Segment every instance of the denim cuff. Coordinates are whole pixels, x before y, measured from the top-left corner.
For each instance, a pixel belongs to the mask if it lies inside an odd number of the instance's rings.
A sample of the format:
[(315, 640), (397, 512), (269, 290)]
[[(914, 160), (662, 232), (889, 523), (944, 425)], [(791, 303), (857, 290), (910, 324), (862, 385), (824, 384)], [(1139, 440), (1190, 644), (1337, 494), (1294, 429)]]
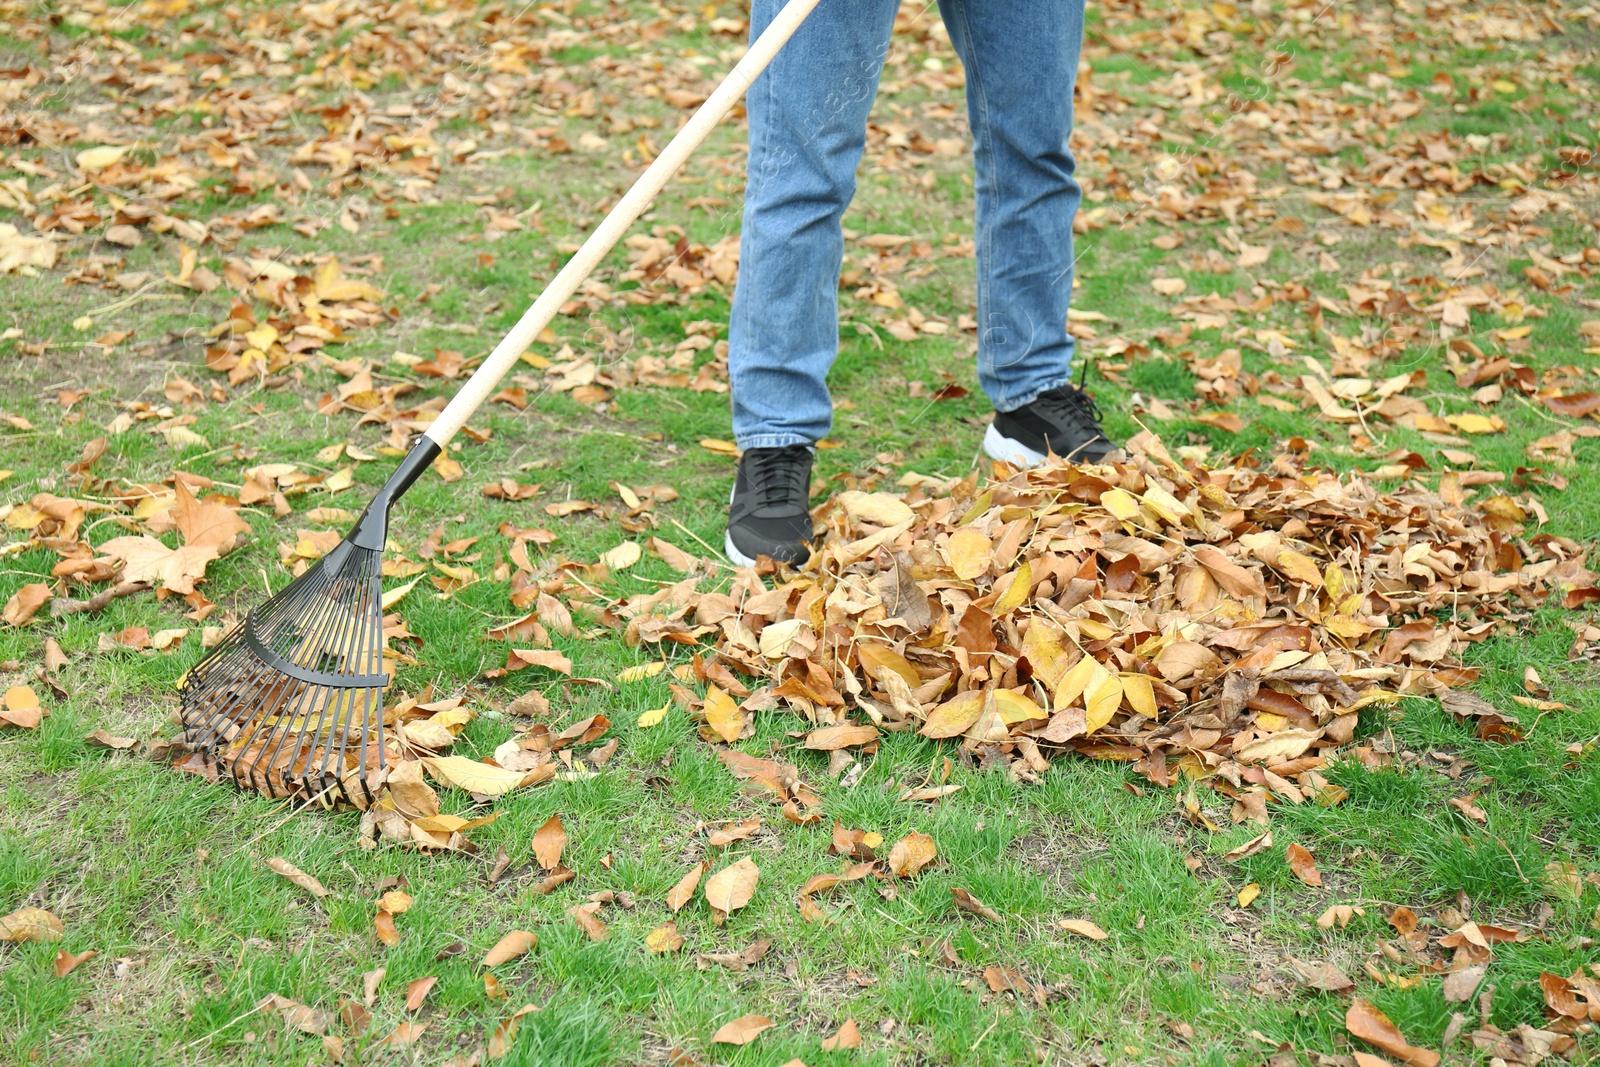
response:
[(814, 450), (814, 442), (803, 436), (792, 434), (767, 434), (736, 440), (737, 446), (743, 451), (759, 448), (781, 448), (796, 445), (804, 445)]
[(1014, 411), (1031, 403), (1044, 393), (1069, 385), (1073, 384), (1073, 376), (1069, 373), (1058, 381), (1050, 382), (1028, 392), (1020, 394), (1018, 399), (1004, 398), (990, 398), (996, 411), (1007, 412)]

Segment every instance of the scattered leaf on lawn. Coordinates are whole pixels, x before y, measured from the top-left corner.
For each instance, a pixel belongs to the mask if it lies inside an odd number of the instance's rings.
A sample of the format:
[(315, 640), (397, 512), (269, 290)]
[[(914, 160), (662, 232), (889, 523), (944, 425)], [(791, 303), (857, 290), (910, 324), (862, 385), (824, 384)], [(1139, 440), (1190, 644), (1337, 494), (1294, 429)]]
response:
[(1347, 1010), (1345, 1021), (1349, 1033), (1413, 1067), (1437, 1067), (1441, 1059), (1440, 1053), (1411, 1046), (1390, 1019), (1376, 1007), (1364, 999), (1356, 998)]
[(320, 899), (329, 895), (329, 891), (316, 879), (281, 857), (273, 857), (266, 860), (267, 866), (279, 875)]
[(913, 831), (896, 843), (891, 850), (888, 859), (889, 870), (898, 878), (912, 878), (937, 857), (937, 849), (934, 841), (930, 836)]
[(1315, 864), (1314, 858), (1309, 851), (1297, 843), (1291, 843), (1287, 850), (1287, 859), (1293, 873), (1304, 883), (1311, 886), (1323, 886), (1323, 880)]
[(1259, 897), (1261, 890), (1259, 883), (1250, 883), (1240, 889), (1237, 899), (1238, 906), (1242, 908), (1248, 907)]
[(550, 817), (533, 836), (532, 845), (535, 856), (541, 868), (549, 872), (559, 866), (563, 850), (569, 840), (559, 814)]
[(65, 933), (64, 923), (50, 911), (32, 906), (20, 908), (0, 918), (0, 940), (14, 942), (51, 942), (59, 940)]
[(1452, 972), (1445, 977), (1442, 987), (1442, 994), (1445, 1001), (1452, 1003), (1464, 1003), (1469, 1001), (1476, 993), (1484, 978), (1487, 968), (1487, 964), (1480, 964)]
[(646, 947), (650, 952), (660, 954), (676, 952), (683, 946), (684, 941), (678, 931), (675, 921), (670, 920), (649, 932), (644, 939)]
[(54, 973), (58, 978), (64, 977), (81, 965), (99, 954), (97, 950), (89, 950), (76, 954), (69, 953), (65, 950), (59, 950), (54, 960)]
[(773, 1019), (757, 1014), (748, 1014), (723, 1025), (712, 1036), (712, 1043), (742, 1046), (754, 1040), (764, 1031), (773, 1025)]
[(958, 887), (951, 887), (951, 891), (955, 904), (962, 910), (989, 920), (999, 922), (1001, 918), (998, 913), (984, 904), (981, 900), (964, 888)]
[(392, 915), (402, 914), (408, 911), (414, 901), (413, 895), (403, 889), (391, 889), (381, 895), (378, 902), (378, 907)]
[(489, 1037), (487, 1044), (487, 1054), (490, 1059), (502, 1059), (507, 1055), (514, 1040), (522, 1018), (527, 1015), (540, 1009), (532, 1004), (526, 1004), (516, 1012), (499, 1023)]
[(759, 871), (755, 863), (747, 856), (713, 875), (705, 882), (704, 895), (712, 910), (713, 921), (720, 926), (728, 915), (750, 903), (759, 879)]
[(6, 723), (27, 729), (36, 729), (40, 723), (42, 714), (39, 700), (34, 690), (27, 686), (13, 686), (6, 691), (0, 703), (0, 723)]
[(609, 932), (606, 924), (598, 918), (598, 913), (603, 905), (595, 900), (584, 904), (575, 905), (567, 909), (567, 913), (584, 931), (590, 941), (596, 942), (606, 940)]
[(1268, 831), (1225, 853), (1221, 858), (1226, 862), (1237, 862), (1245, 858), (1259, 854), (1270, 848), (1272, 844), (1272, 831)]
[(531, 932), (522, 930), (513, 930), (502, 937), (485, 955), (481, 963), (482, 967), (494, 967), (521, 957), (537, 945), (538, 941), (537, 935)]
[(1056, 925), (1069, 932), (1098, 941), (1105, 940), (1110, 936), (1096, 924), (1088, 920), (1080, 919), (1063, 919), (1057, 921)]
[(124, 751), (134, 748), (138, 743), (137, 738), (115, 736), (102, 729), (97, 729), (85, 737), (85, 743), (91, 746), (116, 751)]
[(708, 867), (706, 863), (699, 863), (692, 867), (667, 894), (666, 901), (671, 910), (676, 913), (693, 898), (700, 881)]
[(830, 1037), (823, 1040), (821, 1046), (824, 1051), (834, 1051), (860, 1048), (862, 1041), (861, 1036), (857, 1025), (853, 1018), (846, 1020), (836, 1033)]
[(416, 1012), (420, 1007), (437, 981), (437, 977), (431, 976), (413, 980), (408, 986), (407, 995), (404, 1003), (405, 1009), (409, 1012)]
[(374, 920), (374, 926), (377, 936), (381, 942), (392, 947), (398, 944), (400, 940), (400, 936), (391, 913), (380, 909), (376, 914)]

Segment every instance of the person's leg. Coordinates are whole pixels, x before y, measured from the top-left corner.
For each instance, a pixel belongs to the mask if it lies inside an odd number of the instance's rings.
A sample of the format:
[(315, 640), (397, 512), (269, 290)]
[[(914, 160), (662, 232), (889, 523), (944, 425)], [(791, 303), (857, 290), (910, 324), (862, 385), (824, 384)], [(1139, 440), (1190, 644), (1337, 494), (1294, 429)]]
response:
[[(729, 362), (734, 437), (741, 450), (813, 444), (827, 435), (833, 418), (826, 378), (838, 348), (837, 295), (843, 248), (840, 220), (855, 191), (855, 173), (864, 148), (866, 121), (877, 90), (899, 0), (823, 0), (747, 94), (750, 146), (741, 240), (739, 274), (730, 319)], [(750, 30), (752, 38), (763, 30), (782, 6), (781, 0), (753, 0)]]
[(966, 68), (968, 113), (974, 142), (977, 266), (978, 370), (980, 383), (998, 411), (1013, 410), (1070, 381), (1074, 341), (1065, 326), (1073, 279), (1073, 222), (1081, 196), (1068, 143), (1073, 120), (1073, 91), (1083, 35), (1084, 0), (940, 0), (941, 11), (954, 46)]

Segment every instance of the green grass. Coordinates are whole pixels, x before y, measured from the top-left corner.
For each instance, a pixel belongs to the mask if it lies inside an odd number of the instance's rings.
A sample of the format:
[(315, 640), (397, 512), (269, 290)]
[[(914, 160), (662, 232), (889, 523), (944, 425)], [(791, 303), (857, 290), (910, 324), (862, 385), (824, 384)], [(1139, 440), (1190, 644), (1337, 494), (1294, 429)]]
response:
[[(555, 684), (528, 671), (491, 681), (509, 646), (480, 635), (513, 616), (506, 583), (487, 578), (445, 599), (421, 582), (400, 608), (422, 643), (397, 687), (463, 696), (481, 712), (456, 749), (487, 756), (515, 727), (493, 710), (533, 686), (551, 698), (558, 725), (605, 713), (619, 752), (600, 774), (504, 797), (471, 856), (359, 848), (355, 812), (303, 813), (82, 742), (95, 728), (138, 738), (170, 729), (177, 680), (201, 655), (198, 627), (169, 655), (97, 648), (103, 633), (188, 626), (181, 601), (130, 596), (95, 614), (0, 630), (0, 686), (33, 683), (50, 711), (38, 731), (0, 730), (0, 912), (36, 903), (66, 921), (60, 944), (0, 947), (0, 1060), (17, 1063), (297, 1065), (326, 1058), (317, 1040), (251, 1008), (272, 993), (336, 1014), (374, 968), (387, 971), (364, 1033), (335, 1024), (350, 1062), (443, 1063), (472, 1053), (513, 1009), (533, 1003), (503, 1064), (669, 1063), (673, 1048), (721, 1064), (1257, 1064), (1283, 1041), (1305, 1061), (1348, 1053), (1344, 998), (1297, 987), (1285, 958), (1333, 961), (1417, 1044), (1436, 1047), (1453, 1014), (1436, 977), (1384, 985), (1363, 969), (1381, 939), (1393, 905), (1411, 906), (1438, 935), (1446, 908), (1534, 934), (1495, 948), (1489, 1021), (1505, 1030), (1544, 1020), (1538, 977), (1592, 961), (1599, 887), (1569, 898), (1545, 882), (1552, 861), (1600, 875), (1600, 713), (1592, 661), (1567, 659), (1580, 614), (1548, 605), (1468, 651), (1485, 698), (1508, 709), (1530, 664), (1570, 711), (1516, 709), (1530, 736), (1514, 746), (1484, 744), (1426, 699), (1364, 711), (1359, 742), (1405, 754), (1384, 768), (1343, 758), (1325, 772), (1349, 797), (1337, 806), (1275, 804), (1272, 848), (1234, 864), (1222, 857), (1261, 829), (1231, 823), (1227, 798), (1202, 786), (1194, 795), (1216, 834), (1184, 818), (1183, 791), (1154, 788), (1119, 765), (1063, 757), (1033, 785), (966, 764), (951, 747), (895, 733), (848, 789), (792, 737), (801, 720), (766, 714), (740, 750), (793, 761), (822, 794), (823, 822), (797, 827), (731, 777), (681, 710), (646, 731), (635, 720), (671, 699), (665, 676), (614, 688)], [(1431, 303), (1443, 251), (1397, 245), (1398, 230), (1353, 227), (1310, 202), (1272, 130), (1171, 95), (1176, 62), (1275, 108), (1329, 99), (1398, 63), (1397, 90), (1421, 89), (1422, 110), (1383, 129), (1387, 147), (1421, 133), (1510, 135), (1506, 146), (1458, 152), (1457, 167), (1545, 166), (1594, 119), (1592, 48), (1578, 35), (1493, 48), (1445, 40), (1418, 15), (1383, 14), (1412, 35), (1371, 33), (1330, 18), (1302, 43), (1311, 10), (1253, 9), (1190, 38), (1168, 34), (1206, 13), (1174, 5), (1089, 13), (1093, 88), (1122, 102), (1081, 111), (1086, 209), (1111, 205), (1127, 219), (1080, 236), (1076, 306), (1104, 314), (1082, 350), (1106, 372), (1090, 379), (1114, 435), (1137, 433), (1131, 394), (1172, 406), (1172, 422), (1141, 419), (1170, 443), (1266, 457), (1297, 435), (1332, 469), (1375, 469), (1390, 449), (1420, 452), (1436, 477), (1449, 447), (1470, 449), (1486, 471), (1529, 467), (1528, 442), (1572, 424), (1514, 395), (1493, 407), (1509, 430), (1455, 445), (1380, 423), (1378, 448), (1357, 453), (1345, 427), (1243, 396), (1229, 405), (1247, 424), (1235, 435), (1194, 420), (1195, 362), (1238, 347), (1246, 375), (1267, 385), (1334, 358), (1330, 334), (1359, 339), (1396, 323), (1330, 314), (1313, 333), (1304, 302), (1281, 300), (1188, 335), (1148, 282), (1157, 271), (1246, 304), (1295, 281), (1337, 301), (1368, 272)], [(662, 144), (677, 113), (612, 78), (607, 63), (726, 50), (736, 38), (683, 31), (675, 17), (639, 51), (624, 38), (561, 39), (549, 77), (615, 96), (594, 118), (513, 109), (506, 122), (611, 138), (600, 155), (512, 153), (469, 168), (447, 163), (438, 190), (412, 203), (381, 173), (350, 187), (374, 208), (358, 235), (333, 226), (309, 241), (285, 225), (247, 231), (234, 253), (382, 255), (381, 284), (399, 318), (328, 348), (423, 386), (405, 405), (450, 390), (388, 361), (394, 352), (484, 354), (526, 304), (629, 176), (617, 157), (641, 131)], [(568, 497), (618, 504), (612, 483), (673, 485), (681, 499), (658, 507), (659, 534), (693, 552), (720, 542), (731, 463), (697, 444), (731, 435), (725, 394), (626, 388), (597, 409), (541, 392), (525, 412), (496, 405), (473, 420), (493, 437), (454, 452), (468, 473), (455, 484), (427, 475), (396, 512), (391, 537), (412, 556), (431, 531), (478, 539), (480, 575), (505, 557), (502, 520), (556, 531), (546, 556), (587, 562), (632, 534), (588, 515), (553, 520), (542, 505)], [(229, 291), (132, 304), (77, 332), (73, 320), (126, 294), (59, 280), (93, 251), (157, 278), (177, 267), (177, 240), (150, 231), (139, 249), (113, 249), (90, 231), (49, 275), (0, 279), (14, 340), (0, 341), (0, 414), (28, 419), (35, 430), (0, 428), (0, 505), (75, 490), (64, 470), (130, 400), (160, 405), (174, 376), (211, 388), (199, 335), (228, 315)], [(832, 488), (869, 477), (970, 472), (988, 407), (975, 384), (970, 333), (900, 342), (847, 289), (833, 389), (841, 404), (816, 474)], [(314, 414), (314, 401), (344, 380), (312, 359), (272, 389), (247, 383), (190, 410), (213, 449), (174, 450), (142, 425), (110, 438), (97, 478), (150, 483), (181, 469), (236, 487), (244, 467), (275, 460), (318, 470), (317, 450), (345, 440), (375, 450), (384, 429)], [(970, 158), (884, 156), (875, 141), (849, 228), (929, 239), (972, 234)], [(211, 566), (204, 589), (223, 609), (243, 611), (289, 580), (276, 555), (318, 505), (357, 510), (390, 469), (388, 459), (358, 464), (354, 489), (292, 498), (294, 516), (251, 511), (252, 541)], [(600, 362), (670, 352), (693, 320), (726, 321), (729, 294), (713, 286), (682, 303), (614, 304), (555, 322), (559, 341)], [(1525, 250), (1472, 245), (1490, 283), (1545, 311), (1515, 359), (1542, 373), (1593, 366), (1580, 333), (1600, 286), (1578, 273), (1556, 294), (1530, 288)], [(1162, 140), (1231, 179), (1245, 169), (1274, 194), (1261, 216), (1167, 219), (1114, 191), (1139, 189)], [(824, 923), (803, 920), (794, 897), (809, 876), (839, 866), (826, 852), (835, 820), (896, 840), (913, 829), (934, 836), (941, 861), (910, 883), (850, 883), (821, 898)], [(647, 218), (709, 244), (737, 229), (741, 133), (724, 128)], [(693, 863), (747, 857), (762, 870), (754, 902), (718, 928), (701, 901), (675, 915), (686, 948), (656, 957), (643, 938), (669, 917), (663, 896)], [(964, 134), (925, 109), (961, 101), (913, 81), (928, 54), (954, 62), (922, 20), (911, 27), (878, 118), (924, 124), (931, 138)], [(1600, 440), (1578, 438), (1563, 491), (1532, 484), (1556, 535), (1584, 541), (1600, 526)], [(438, 141), (473, 135), (484, 149), (518, 145), (419, 75), (373, 69), (375, 101), (438, 107)], [(1476, 410), (1451, 377), (1432, 324), (1403, 314), (1417, 340), (1366, 374), (1427, 370), (1423, 400), (1438, 414)], [(210, 2), (167, 21), (113, 30), (162, 56), (209, 50), (238, 34)], [(970, 259), (911, 260), (928, 274), (894, 280), (908, 304), (951, 320), (973, 311)], [(347, 89), (334, 81), (302, 87), (304, 107), (253, 149), (277, 175)], [(1343, 191), (1367, 186), (1372, 109), (1328, 119), (1347, 140), (1312, 161), (1340, 173)], [(567, 826), (574, 881), (541, 897), (528, 840), (556, 812)], [(556, 636), (580, 676), (611, 678), (657, 651)], [(1567, 186), (1574, 212), (1539, 216), (1554, 256), (1593, 244), (1594, 193)], [(49, 573), (59, 557), (6, 531), (0, 599)], [(1516, 49), (1546, 50), (1576, 77), (1518, 75), (1518, 92), (1469, 100), (1466, 89), (1501, 78)], [(509, 928), (538, 931), (539, 948), (496, 972), (507, 999), (487, 999), (477, 959)], [(272, 188), (240, 197), (214, 172), (173, 213), (203, 219), (273, 199)], [(634, 893), (635, 908), (605, 907), (608, 940), (590, 943), (565, 910), (604, 889)], [(381, 885), (401, 877), (416, 900), (387, 948), (371, 926)], [(105, 32), (28, 9), (27, 22), (57, 46), (111, 50)], [(371, 26), (309, 29), (304, 73), (371, 38)], [(177, 120), (156, 116), (141, 159), (214, 119), (197, 92)], [(286, 221), (332, 212), (323, 167), (304, 166), (314, 190), (280, 196)], [(649, 557), (603, 588), (617, 598), (651, 591), (678, 576)], [(542, 204), (534, 226), (486, 243), (481, 195), (509, 214)], [(709, 849), (698, 824), (758, 814), (764, 826), (751, 840)], [(1205, 257), (1242, 241), (1273, 246), (1266, 265), (1213, 274)], [(750, 1047), (710, 1044), (719, 1025), (753, 1011), (777, 1023)], [(958, 792), (931, 806), (897, 801), (949, 758)], [(58, 151), (11, 145), (0, 180), (22, 177), (13, 158), (62, 169), (87, 140)], [(749, 971), (697, 967), (697, 953), (736, 952), (761, 938), (773, 948)], [(1482, 225), (1522, 191), (1510, 182), (1460, 193)], [(983, 971), (1012, 968), (1045, 990), (1044, 1002), (989, 992)], [(69, 654), (60, 700), (33, 677), (49, 637)], [(35, 98), (55, 116), (107, 98), (48, 81)], [(485, 501), (480, 486), (504, 476), (545, 485), (529, 503)], [(1328, 885), (1302, 886), (1284, 861), (1291, 842), (1311, 849)], [(264, 866), (286, 857), (332, 891), (317, 901)], [(1509, 351), (1489, 333), (1511, 323), (1475, 313), (1468, 338), (1492, 355)], [(853, 1017), (865, 1039), (859, 1052), (825, 1052), (820, 1043)], [(1003, 917), (990, 924), (955, 909), (951, 887), (972, 891)], [(427, 1026), (415, 1046), (389, 1055), (379, 1043), (407, 1018)], [(1346, 929), (1321, 930), (1314, 919), (1335, 902), (1365, 909)], [(543, 7), (533, 37), (599, 6)], [(1092, 919), (1110, 936), (1093, 943), (1054, 926), (1063, 917)], [(408, 982), (439, 980), (415, 1018), (402, 1008)], [(613, 137), (607, 120), (638, 113), (665, 125)], [(1334, 271), (1305, 250), (1318, 231), (1336, 234)], [(961, 400), (912, 398), (950, 379), (973, 390)], [(109, 354), (80, 344), (112, 329), (136, 332)], [(58, 980), (56, 949), (100, 955)], [(1299, 347), (1275, 358), (1254, 333), (1280, 330)], [(1471, 793), (1489, 822), (1469, 822), (1448, 801)], [(1262, 79), (1262, 57), (1293, 50), (1286, 73)], [(484, 878), (500, 846), (514, 863), (495, 887)], [(1211, 168), (1177, 180), (1194, 196), (1220, 175)], [(117, 520), (94, 516), (94, 543), (125, 532)], [(37, 44), (14, 27), (0, 44), (31, 55)], [(64, 418), (57, 389), (92, 389)], [(249, 31), (286, 40), (300, 16)], [(647, 24), (660, 12), (632, 0), (619, 7)], [(1455, 96), (1429, 93), (1438, 72), (1455, 77)], [(221, 273), (225, 252), (206, 244), (200, 260)], [(445, 792), (446, 811), (471, 811), (468, 796)], [(1099, 148), (1095, 123), (1129, 139)], [(1117, 338), (1137, 344), (1133, 357), (1105, 355)], [(485, 27), (464, 18), (455, 31), (477, 42)], [(1186, 240), (1168, 252), (1152, 242), (1177, 230)]]

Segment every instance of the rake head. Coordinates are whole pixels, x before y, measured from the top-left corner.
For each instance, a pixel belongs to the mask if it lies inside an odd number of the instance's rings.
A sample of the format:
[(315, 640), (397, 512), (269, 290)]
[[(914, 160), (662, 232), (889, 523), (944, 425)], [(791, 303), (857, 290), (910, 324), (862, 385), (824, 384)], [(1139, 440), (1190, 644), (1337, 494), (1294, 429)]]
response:
[(239, 785), (272, 797), (343, 800), (365, 809), (372, 801), (384, 775), (383, 694), (390, 678), (383, 670), (382, 550), (386, 542), (388, 509), (439, 452), (438, 447), (424, 437), (365, 511), (350, 535), (286, 588), (256, 609), (188, 673), (182, 687), (182, 719), (188, 742)]

